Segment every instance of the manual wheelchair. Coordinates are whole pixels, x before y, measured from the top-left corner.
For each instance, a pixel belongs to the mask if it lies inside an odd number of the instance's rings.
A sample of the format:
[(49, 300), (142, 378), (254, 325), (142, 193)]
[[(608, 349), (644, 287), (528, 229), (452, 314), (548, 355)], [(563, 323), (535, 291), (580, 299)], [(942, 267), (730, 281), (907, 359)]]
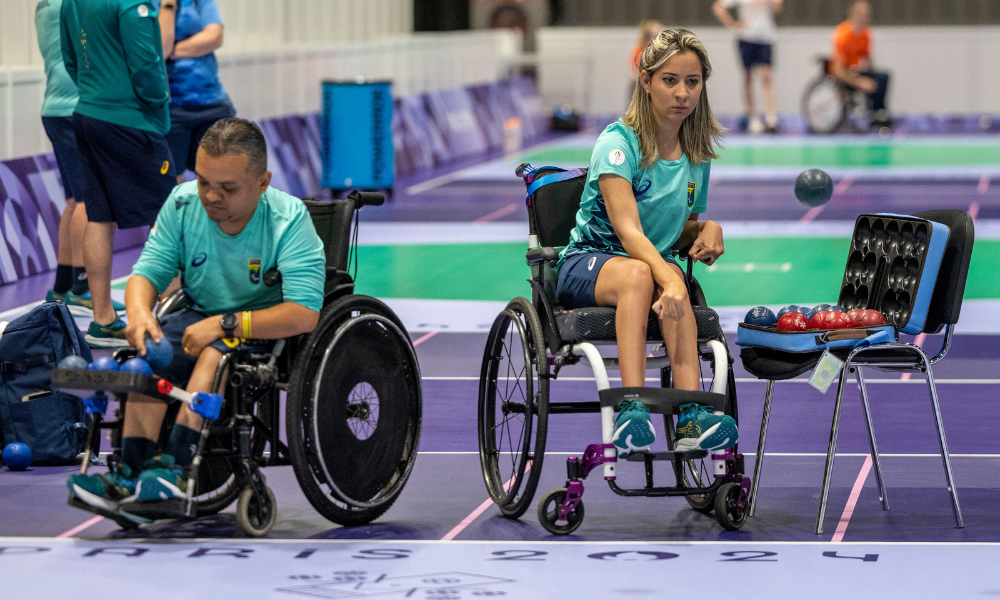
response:
[(868, 97), (863, 91), (838, 79), (831, 74), (830, 57), (818, 57), (816, 61), (820, 67), (820, 72), (806, 87), (801, 98), (801, 107), (808, 131), (817, 134), (831, 134), (843, 130), (853, 133), (859, 133), (866, 129), (857, 126), (856, 121), (860, 119), (868, 123), (871, 117)]
[[(568, 457), (566, 486), (546, 493), (538, 504), (538, 517), (545, 530), (560, 536), (574, 532), (584, 519), (583, 480), (599, 465), (612, 491), (623, 496), (684, 496), (695, 510), (714, 514), (724, 529), (740, 529), (746, 521), (751, 482), (744, 474), (744, 460), (736, 447), (712, 453), (702, 450), (674, 451), (675, 434), (673, 417), (681, 405), (693, 402), (724, 411), (738, 421), (737, 397), (731, 359), (717, 314), (707, 306), (700, 286), (692, 274), (693, 260), (687, 259), (687, 277), (690, 297), (697, 324), (699, 357), (710, 362), (713, 374), (712, 392), (671, 390), (671, 367), (662, 344), (654, 347), (646, 367), (659, 368), (661, 388), (611, 388), (606, 368), (618, 366), (617, 358), (603, 358), (595, 345), (616, 343), (615, 309), (599, 307), (560, 311), (555, 296), (557, 271), (553, 268), (561, 246), (568, 244), (586, 179), (586, 169), (565, 171), (551, 166), (538, 169), (522, 163), (515, 172), (526, 181), (529, 218), (529, 249), (525, 257), (531, 268), (532, 299), (514, 298), (494, 321), (488, 337), (481, 369), (478, 405), (479, 452), (486, 489), (504, 517), (515, 519), (526, 513), (535, 493), (544, 461), (548, 419), (553, 414), (601, 413), (602, 443), (589, 445), (583, 455)], [(617, 453), (612, 443), (615, 410), (621, 400), (637, 398), (651, 411), (663, 415), (668, 452), (634, 452), (625, 460), (644, 464), (645, 486), (637, 489), (620, 488), (616, 480)], [(549, 387), (564, 366), (582, 361), (590, 365), (597, 383), (599, 401), (549, 402)], [(669, 461), (677, 485), (663, 488), (654, 484), (654, 462)], [(662, 342), (657, 318), (651, 312), (646, 334), (648, 342)]]
[[(198, 449), (187, 473), (189, 497), (149, 503), (124, 503), (114, 511), (97, 509), (71, 495), (69, 504), (102, 515), (129, 529), (160, 519), (213, 515), (235, 502), (238, 526), (249, 536), (266, 536), (277, 519), (276, 499), (259, 468), (291, 464), (304, 495), (321, 515), (336, 523), (349, 526), (369, 523), (384, 513), (401, 493), (415, 462), (421, 429), (422, 397), (420, 373), (415, 351), (401, 321), (388, 306), (374, 298), (354, 294), (354, 278), (347, 270), (356, 251), (350, 241), (357, 236), (357, 211), (366, 205), (381, 205), (385, 198), (379, 193), (354, 191), (344, 200), (328, 202), (305, 201), (326, 250), (327, 260), (324, 304), (317, 327), (309, 334), (277, 341), (269, 353), (235, 350), (224, 355), (216, 371), (213, 389), (222, 391), (223, 402), (217, 419), (204, 418)], [(89, 431), (89, 449), (80, 472), (85, 473), (99, 447), (101, 430), (110, 430), (114, 454), (120, 454), (127, 392), (138, 392), (171, 401), (151, 377), (129, 373), (56, 369), (52, 386), (68, 390), (102, 390), (84, 402), (92, 416)], [(185, 306), (181, 291), (162, 299), (153, 313), (159, 318)], [(120, 402), (113, 421), (103, 421), (103, 392), (115, 392)], [(160, 441), (166, 440), (178, 406), (175, 401), (163, 425)], [(262, 276), (265, 286), (281, 285), (281, 274), (273, 269)], [(280, 436), (281, 392), (285, 392), (286, 442)], [(120, 362), (138, 353), (132, 348), (117, 351), (113, 357)]]

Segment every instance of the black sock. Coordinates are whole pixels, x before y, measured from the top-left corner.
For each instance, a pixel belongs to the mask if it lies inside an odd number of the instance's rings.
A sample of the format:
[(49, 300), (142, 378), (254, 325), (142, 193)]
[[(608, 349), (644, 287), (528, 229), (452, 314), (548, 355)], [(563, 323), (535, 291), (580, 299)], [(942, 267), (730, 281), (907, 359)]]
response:
[(73, 294), (78, 295), (86, 294), (89, 290), (89, 281), (85, 267), (72, 267), (72, 290)]
[(137, 476), (142, 469), (145, 461), (153, 457), (156, 452), (156, 442), (142, 437), (124, 437), (122, 445), (122, 459), (132, 470), (133, 476)]
[(187, 467), (191, 462), (195, 453), (200, 436), (200, 431), (192, 429), (183, 425), (176, 424), (173, 428), (164, 453), (169, 454), (174, 458), (175, 462), (178, 467)]
[(73, 277), (73, 267), (70, 265), (57, 264), (55, 282), (53, 285), (53, 291), (58, 294), (64, 294), (71, 289), (74, 280)]

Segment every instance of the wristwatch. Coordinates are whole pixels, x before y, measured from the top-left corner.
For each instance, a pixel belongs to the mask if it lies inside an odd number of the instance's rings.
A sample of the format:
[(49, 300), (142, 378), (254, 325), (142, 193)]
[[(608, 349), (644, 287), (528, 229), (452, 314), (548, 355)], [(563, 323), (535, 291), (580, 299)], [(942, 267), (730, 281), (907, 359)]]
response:
[(239, 324), (239, 318), (233, 313), (225, 313), (220, 319), (220, 325), (224, 332), (224, 337), (233, 339), (235, 330)]

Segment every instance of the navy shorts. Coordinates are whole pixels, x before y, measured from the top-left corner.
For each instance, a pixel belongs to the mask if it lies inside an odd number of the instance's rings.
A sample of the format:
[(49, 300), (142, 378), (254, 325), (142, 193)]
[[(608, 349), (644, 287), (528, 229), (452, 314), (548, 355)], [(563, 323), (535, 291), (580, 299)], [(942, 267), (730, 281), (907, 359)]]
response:
[[(173, 345), (173, 360), (167, 367), (155, 369), (154, 373), (181, 387), (186, 387), (196, 364), (197, 359), (186, 354), (182, 348), (182, 340), (185, 330), (190, 326), (208, 317), (208, 315), (192, 310), (184, 309), (164, 316), (160, 324), (163, 335)], [(273, 346), (274, 340), (249, 339), (251, 340), (233, 339), (226, 341), (219, 339), (209, 345), (224, 353), (240, 350), (244, 350), (252, 352), (268, 352)]]
[(42, 121), (44, 129), (51, 142), (65, 193), (67, 199), (76, 199), (82, 176), (82, 161), (77, 144), (75, 132), (73, 128), (71, 117), (48, 117), (42, 116)]
[(179, 174), (186, 169), (194, 171), (196, 152), (202, 138), (207, 130), (217, 121), (223, 118), (230, 118), (236, 116), (236, 111), (229, 99), (202, 106), (194, 106), (170, 105), (171, 130), (165, 136)]
[(176, 175), (169, 147), (164, 137), (144, 130), (118, 125), (74, 113), (72, 121), (82, 160), (82, 186), (77, 192), (83, 199), (87, 209), (88, 222), (115, 223), (122, 229), (153, 225), (163, 203), (176, 185)]
[(766, 65), (770, 66), (772, 63), (772, 46), (771, 44), (742, 41), (739, 41), (739, 49), (743, 64), (745, 69), (749, 69), (755, 65)]
[[(601, 253), (589, 253), (570, 256), (559, 269), (556, 294), (558, 303), (564, 308), (569, 309), (592, 307), (597, 306), (595, 295), (596, 282), (600, 271), (604, 264), (616, 255)], [(677, 264), (673, 258), (663, 257), (668, 263)]]

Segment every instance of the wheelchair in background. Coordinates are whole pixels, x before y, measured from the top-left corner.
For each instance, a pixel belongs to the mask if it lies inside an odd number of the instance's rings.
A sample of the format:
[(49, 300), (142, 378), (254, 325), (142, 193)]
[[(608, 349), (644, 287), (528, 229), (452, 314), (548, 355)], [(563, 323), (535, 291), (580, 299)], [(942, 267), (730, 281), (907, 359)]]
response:
[[(204, 419), (198, 450), (188, 472), (188, 498), (123, 504), (115, 511), (97, 509), (71, 495), (69, 504), (108, 517), (126, 529), (161, 519), (213, 515), (237, 501), (236, 518), (241, 529), (249, 536), (266, 536), (278, 517), (275, 496), (266, 483), (261, 467), (291, 464), (301, 489), (311, 504), (324, 517), (343, 526), (367, 524), (387, 511), (402, 491), (416, 459), (421, 427), (422, 397), (420, 373), (414, 348), (401, 321), (390, 308), (375, 298), (354, 294), (354, 277), (347, 271), (353, 256), (356, 269), (357, 212), (362, 206), (383, 204), (382, 193), (353, 191), (345, 200), (322, 202), (304, 199), (327, 254), (324, 305), (316, 328), (311, 333), (277, 341), (269, 353), (235, 350), (224, 355), (216, 371), (213, 390), (220, 390), (224, 399), (218, 419)], [(101, 410), (92, 410), (88, 448), (97, 453), (101, 430), (110, 430), (114, 453), (120, 455), (127, 391), (145, 393), (170, 400), (152, 388), (136, 389), (136, 374), (56, 369), (53, 385), (65, 389), (114, 391), (120, 401), (113, 421), (104, 422)], [(185, 306), (181, 290), (161, 300), (154, 312), (158, 319)], [(173, 403), (161, 431), (161, 445), (168, 438), (178, 404)], [(280, 438), (280, 392), (285, 392), (286, 443)], [(281, 285), (280, 273), (272, 269), (262, 277), (266, 286)], [(120, 362), (138, 353), (132, 348), (117, 351), (113, 357)], [(87, 473), (89, 452), (80, 472)], [(93, 378), (104, 378), (100, 388)], [(114, 376), (132, 376), (131, 382)]]
[[(710, 363), (713, 375), (711, 392), (671, 389), (671, 370), (655, 315), (651, 311), (647, 329), (647, 342), (656, 343), (646, 368), (659, 368), (661, 388), (611, 388), (606, 368), (619, 366), (617, 358), (603, 358), (596, 346), (616, 343), (615, 308), (596, 307), (560, 311), (555, 294), (557, 272), (553, 267), (562, 247), (569, 242), (586, 179), (586, 169), (535, 168), (523, 163), (515, 172), (528, 185), (529, 247), (526, 259), (531, 268), (532, 299), (514, 298), (493, 322), (482, 362), (478, 403), (479, 452), (486, 489), (504, 517), (515, 519), (525, 514), (536, 492), (544, 460), (549, 415), (561, 414), (600, 413), (603, 436), (602, 443), (589, 445), (583, 455), (567, 458), (567, 484), (545, 494), (537, 506), (538, 517), (545, 530), (560, 536), (574, 532), (584, 519), (583, 480), (599, 465), (612, 491), (621, 496), (684, 496), (693, 509), (706, 514), (713, 512), (724, 529), (740, 529), (746, 522), (751, 483), (744, 473), (744, 460), (736, 447), (720, 451), (676, 451), (674, 418), (682, 404), (697, 403), (723, 411), (739, 422), (733, 365), (716, 312), (708, 307), (700, 286), (692, 274), (693, 260), (687, 260), (689, 294), (697, 325), (699, 358)], [(639, 399), (651, 413), (662, 413), (668, 452), (633, 452), (625, 460), (644, 464), (645, 486), (634, 490), (620, 487), (616, 480), (617, 451), (613, 445), (614, 411), (623, 399)], [(558, 378), (560, 368), (583, 361), (592, 368), (597, 384), (599, 401), (549, 401), (550, 384)], [(668, 488), (654, 484), (654, 462), (668, 461), (677, 484)]]
[(801, 102), (803, 115), (809, 132), (817, 134), (830, 134), (846, 129), (852, 133), (863, 131), (854, 124), (855, 117), (869, 121), (868, 97), (863, 91), (836, 78), (830, 72), (830, 57), (820, 57), (816, 59), (821, 69), (819, 75), (808, 84), (803, 94)]

